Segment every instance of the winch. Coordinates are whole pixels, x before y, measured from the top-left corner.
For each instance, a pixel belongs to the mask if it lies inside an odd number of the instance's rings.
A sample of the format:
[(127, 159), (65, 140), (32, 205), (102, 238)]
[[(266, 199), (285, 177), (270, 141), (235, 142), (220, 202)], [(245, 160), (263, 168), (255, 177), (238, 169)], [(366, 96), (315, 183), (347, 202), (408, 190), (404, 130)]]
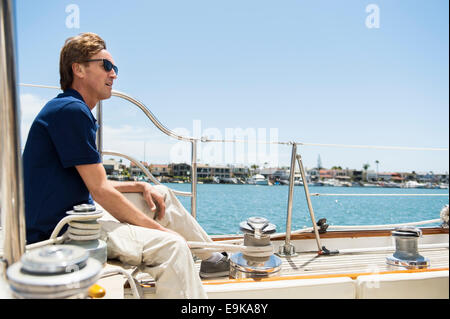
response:
[(50, 245), (28, 251), (22, 256), (20, 261), (15, 263), (8, 268), (6, 273), (13, 295), (17, 298), (35, 299), (86, 298), (89, 287), (95, 283), (98, 279), (102, 270), (102, 264), (94, 258), (90, 258), (86, 249), (77, 246), (69, 245)]
[(422, 236), (422, 232), (419, 228), (408, 226), (403, 226), (395, 229), (392, 233), (392, 235), (395, 240), (395, 248), (396, 250), (393, 255), (386, 258), (387, 264), (394, 268), (416, 269), (429, 268), (429, 259), (424, 257), (419, 254), (418, 249), (418, 239)]
[(95, 205), (91, 204), (81, 204), (73, 207), (73, 210), (66, 212), (69, 222), (68, 235), (68, 240), (65, 241), (65, 244), (75, 245), (84, 248), (89, 252), (90, 256), (96, 259), (103, 264), (107, 262), (107, 246), (106, 242), (100, 239), (100, 234), (101, 226), (97, 221), (103, 214), (103, 210), (97, 210)]
[(273, 246), (270, 240), (270, 235), (276, 231), (276, 225), (270, 224), (268, 220), (262, 217), (251, 217), (240, 223), (240, 230), (244, 232), (244, 246), (251, 247), (265, 247), (269, 248), (262, 253), (241, 252), (233, 254), (230, 259), (230, 276), (234, 278), (258, 278), (278, 276), (280, 273), (282, 263), (280, 258), (273, 254)]

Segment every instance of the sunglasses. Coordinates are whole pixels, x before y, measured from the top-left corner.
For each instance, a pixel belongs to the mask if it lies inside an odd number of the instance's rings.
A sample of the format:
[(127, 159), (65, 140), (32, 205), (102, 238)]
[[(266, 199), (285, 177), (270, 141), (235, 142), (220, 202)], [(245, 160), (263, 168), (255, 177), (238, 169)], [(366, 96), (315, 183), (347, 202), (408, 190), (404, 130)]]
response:
[(118, 75), (118, 67), (113, 64), (113, 63), (106, 59), (91, 59), (83, 62), (90, 62), (101, 61), (103, 62), (103, 66), (106, 72), (111, 72), (109, 71), (114, 70), (115, 74)]

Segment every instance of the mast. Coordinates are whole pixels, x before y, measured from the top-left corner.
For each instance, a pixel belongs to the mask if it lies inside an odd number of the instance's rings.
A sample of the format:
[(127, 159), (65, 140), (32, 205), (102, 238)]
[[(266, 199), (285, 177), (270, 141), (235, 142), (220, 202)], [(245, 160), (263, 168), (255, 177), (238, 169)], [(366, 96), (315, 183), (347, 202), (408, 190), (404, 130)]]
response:
[(24, 196), (22, 170), (22, 163), (20, 151), (19, 118), (19, 105), (17, 96), (16, 75), (16, 68), (14, 8), (11, 0), (0, 0), (0, 148), (1, 190), (1, 209), (3, 217), (4, 239), (4, 258), (8, 266), (18, 261), (25, 251), (25, 228), (24, 205)]

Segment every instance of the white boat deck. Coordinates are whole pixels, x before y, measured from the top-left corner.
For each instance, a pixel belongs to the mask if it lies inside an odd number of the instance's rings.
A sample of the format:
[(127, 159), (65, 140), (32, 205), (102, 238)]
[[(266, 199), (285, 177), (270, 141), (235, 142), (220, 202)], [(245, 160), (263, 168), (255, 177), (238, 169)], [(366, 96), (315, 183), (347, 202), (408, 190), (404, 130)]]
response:
[[(291, 257), (281, 257), (282, 265), (280, 276), (276, 277), (257, 279), (237, 279), (226, 277), (209, 278), (202, 281), (211, 298), (259, 298), (282, 298), (308, 298), (303, 295), (310, 293), (304, 286), (309, 286), (311, 281), (331, 283), (336, 285), (335, 290), (326, 288), (316, 292), (316, 298), (321, 298), (323, 293), (329, 293), (328, 297), (323, 298), (339, 298), (341, 289), (348, 289), (348, 296), (357, 295), (356, 290), (358, 279), (372, 275), (419, 275), (432, 276), (444, 273), (444, 278), (438, 285), (445, 285), (439, 288), (439, 293), (434, 297), (441, 298), (444, 291), (448, 292), (449, 253), (448, 241), (448, 230), (424, 230), (424, 235), (419, 242), (419, 254), (429, 259), (430, 265), (428, 269), (420, 270), (414, 270), (394, 269), (386, 263), (386, 257), (392, 256), (394, 248), (376, 248), (390, 246), (392, 240), (388, 231), (376, 231), (359, 233), (329, 232), (325, 234), (321, 234), (322, 244), (331, 249), (337, 248), (342, 253), (330, 255), (317, 255), (316, 244), (312, 234), (305, 234), (294, 236), (291, 243), (295, 245), (298, 255)], [(110, 299), (134, 298), (125, 275), (117, 274), (109, 277), (101, 278), (97, 283), (106, 290), (105, 298)], [(146, 298), (155, 298), (155, 282), (148, 274), (138, 273), (133, 276), (140, 284), (138, 288), (140, 294)], [(130, 274), (134, 271), (134, 267), (125, 269), (120, 262), (111, 260), (105, 265), (104, 271), (118, 267), (125, 270)], [(272, 241), (275, 251), (284, 244), (284, 240), (280, 239)], [(284, 295), (266, 295), (273, 290), (284, 288)], [(271, 285), (270, 288), (264, 287), (264, 292), (255, 288), (264, 284)], [(197, 260), (194, 264), (199, 272), (201, 260)], [(242, 296), (238, 293), (246, 289), (250, 292)], [(295, 291), (288, 291), (290, 285), (295, 285)], [(349, 253), (344, 250), (355, 249), (360, 251)], [(421, 288), (424, 283), (417, 283)], [(305, 291), (302, 296), (298, 291)], [(225, 238), (214, 238), (219, 241)], [(434, 282), (431, 287), (437, 286)], [(384, 291), (382, 296), (387, 296)], [(368, 292), (377, 291), (372, 289)]]
[[(381, 289), (371, 289), (369, 280), (369, 298), (448, 298), (448, 282), (449, 248), (427, 248), (420, 251), (421, 255), (430, 259), (430, 268), (422, 270), (407, 270), (401, 269), (394, 271), (386, 264), (385, 258), (393, 254), (392, 250), (319, 256), (313, 252), (301, 253), (294, 257), (283, 258), (282, 268), (280, 276), (260, 279), (236, 279), (225, 277), (211, 278), (202, 280), (209, 297), (213, 299), (244, 298), (293, 299), (314, 298), (324, 299), (335, 298), (361, 298), (364, 293), (364, 281), (375, 275), (387, 276), (388, 286), (384, 286), (380, 282)], [(125, 278), (116, 276), (115, 284), (108, 278), (100, 280), (99, 284), (104, 286), (107, 292), (106, 298), (134, 298)], [(146, 274), (137, 277), (141, 283), (138, 289), (142, 297), (151, 299), (155, 298), (155, 282)], [(389, 286), (392, 275), (396, 279), (404, 280), (403, 276), (409, 276), (407, 282), (400, 283), (396, 282), (394, 286)], [(118, 290), (117, 279), (121, 280), (122, 286)], [(196, 266), (199, 271), (200, 261), (196, 261)], [(413, 293), (408, 296), (410, 289)]]
[[(428, 269), (409, 270), (393, 268), (386, 263), (386, 257), (392, 256), (394, 249), (390, 248), (380, 249), (349, 253), (344, 251), (343, 244), (342, 253), (331, 255), (319, 255), (312, 249), (307, 252), (300, 252), (294, 257), (282, 257), (282, 267), (280, 276), (276, 277), (257, 279), (237, 279), (226, 277), (209, 278), (202, 281), (211, 298), (259, 298), (282, 298), (277, 295), (271, 296), (265, 294), (274, 289), (265, 287), (264, 293), (256, 286), (267, 285), (273, 285), (270, 287), (288, 289), (289, 285), (296, 285), (294, 293), (299, 293), (298, 285), (308, 285), (315, 280), (314, 286), (320, 282), (337, 286), (327, 289), (316, 292), (315, 298), (322, 298), (322, 293), (326, 291), (330, 295), (323, 298), (339, 298), (339, 289), (347, 289), (349, 297), (355, 295), (356, 283), (358, 279), (373, 275), (413, 275), (435, 276), (432, 274), (447, 276), (445, 280), (439, 282), (441, 286), (448, 282), (449, 258), (449, 247), (439, 247), (419, 248), (419, 254), (429, 259), (430, 265)], [(151, 277), (142, 273), (135, 276), (141, 284), (138, 290), (147, 298), (154, 298), (155, 283)], [(121, 289), (117, 290), (117, 279), (108, 294), (108, 284), (106, 281), (107, 298), (133, 298), (132, 293), (124, 277), (119, 276), (123, 284)], [(422, 245), (448, 242), (448, 233), (422, 238)], [(314, 247), (314, 240), (310, 238), (297, 239), (291, 241), (297, 247)], [(389, 237), (382, 236), (366, 238), (372, 242), (377, 242), (379, 247), (384, 247), (386, 242), (390, 241)], [(308, 295), (287, 295), (287, 290), (284, 290), (284, 298), (308, 298)], [(332, 238), (333, 244), (341, 244), (350, 238), (341, 239)], [(279, 246), (284, 244), (282, 240), (272, 241), (276, 252)], [(437, 298), (441, 298), (442, 290), (449, 289), (440, 287)], [(199, 272), (201, 261), (197, 260), (195, 264)], [(105, 284), (106, 278), (100, 280), (99, 285)], [(239, 295), (243, 290), (247, 290), (247, 295)], [(305, 294), (309, 293), (307, 288), (302, 287)], [(360, 242), (363, 238), (356, 239), (352, 239)], [(325, 244), (331, 243), (323, 239)], [(112, 265), (117, 265), (112, 261)]]
[[(294, 257), (282, 257), (282, 268), (280, 276), (285, 277), (308, 278), (346, 275), (350, 277), (355, 277), (361, 274), (385, 273), (394, 271), (386, 262), (386, 257), (391, 256), (395, 250), (378, 251), (338, 254), (336, 255), (319, 255), (313, 252), (301, 253)], [(430, 260), (430, 265), (429, 269), (444, 269), (449, 267), (449, 248), (428, 248), (420, 250), (420, 254)], [(234, 279), (223, 278), (213, 278), (222, 281), (233, 281)], [(200, 260), (195, 264), (200, 269)], [(211, 278), (203, 281), (210, 282)]]

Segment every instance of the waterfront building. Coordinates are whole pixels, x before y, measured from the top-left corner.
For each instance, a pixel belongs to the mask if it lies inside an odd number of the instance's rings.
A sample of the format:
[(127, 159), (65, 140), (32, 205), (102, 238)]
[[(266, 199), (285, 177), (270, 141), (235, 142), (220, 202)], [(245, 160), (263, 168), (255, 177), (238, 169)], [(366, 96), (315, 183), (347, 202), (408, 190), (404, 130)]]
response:
[(349, 176), (350, 176), (352, 181), (357, 182), (361, 182), (363, 179), (363, 171), (361, 170), (355, 170), (351, 169), (350, 171), (349, 169)]
[(333, 169), (334, 178), (342, 182), (349, 182), (351, 178), (348, 173), (348, 169)]
[(245, 179), (246, 178), (250, 175), (250, 170), (248, 167), (242, 166), (233, 166), (232, 165), (231, 170), (232, 177), (241, 178)]
[(333, 179), (334, 177), (334, 170), (320, 169), (319, 172), (319, 179), (322, 180), (329, 179)]
[[(131, 162), (130, 161), (130, 165), (129, 170), (130, 176), (140, 176), (144, 175), (144, 172), (138, 166)], [(144, 161), (140, 161), (141, 164), (146, 168), (148, 168), (149, 164), (148, 163)]]
[[(427, 172), (417, 172), (416, 175), (416, 180), (420, 183), (440, 183), (442, 179), (443, 179), (445, 183), (445, 175), (443, 174), (435, 174), (431, 171)], [(446, 181), (448, 184), (448, 173), (447, 175)]]
[(404, 180), (402, 176), (401, 177), (401, 173), (396, 172), (391, 174), (391, 181), (398, 183), (402, 183)]
[(231, 176), (231, 168), (226, 166), (211, 166), (207, 164), (198, 164), (197, 167), (197, 176), (200, 178), (210, 178), (214, 177), (223, 178), (230, 178)]
[(214, 176), (213, 173), (213, 168), (208, 165), (204, 164), (198, 164), (197, 167), (197, 177), (200, 178), (211, 178)]
[(121, 163), (113, 159), (107, 159), (103, 160), (103, 165), (105, 169), (107, 175), (116, 175), (120, 174), (122, 170), (121, 169), (120, 165)]
[(171, 173), (170, 168), (168, 164), (151, 164), (149, 167), (152, 174), (152, 175), (157, 176), (171, 176)]
[(376, 171), (372, 170), (368, 170), (366, 173), (366, 181), (372, 181), (372, 182), (377, 180), (377, 175)]
[(436, 177), (439, 183), (444, 183), (448, 184), (449, 182), (449, 175), (448, 173), (442, 174), (443, 173), (439, 173), (434, 175), (436, 176)]
[(392, 172), (381, 172), (377, 174), (377, 180), (380, 181), (387, 181), (398, 182), (402, 182), (404, 179), (401, 174), (402, 173)]
[(172, 172), (172, 176), (189, 176), (190, 174), (191, 169), (191, 165), (184, 163), (172, 163), (174, 164), (169, 164), (170, 171)]
[(213, 176), (220, 178), (230, 178), (231, 176), (231, 168), (226, 166), (212, 166)]
[(289, 176), (290, 170), (282, 169), (283, 170), (279, 170), (275, 171), (272, 175), (272, 178), (275, 180), (288, 180), (289, 178)]
[[(231, 178), (231, 167), (217, 165), (213, 166), (206, 164), (197, 164), (197, 177), (202, 178), (210, 178), (214, 177), (223, 178)], [(184, 163), (180, 163), (178, 164), (170, 164), (169, 166), (172, 172), (172, 176), (189, 176), (191, 171), (191, 165)]]
[(280, 170), (278, 169), (280, 168), (261, 168), (259, 174), (264, 176), (266, 179), (273, 180), (274, 178), (274, 173)]
[(316, 168), (312, 168), (312, 169), (307, 170), (307, 174), (309, 175), (312, 182), (316, 182), (317, 181), (320, 179), (320, 170)]

